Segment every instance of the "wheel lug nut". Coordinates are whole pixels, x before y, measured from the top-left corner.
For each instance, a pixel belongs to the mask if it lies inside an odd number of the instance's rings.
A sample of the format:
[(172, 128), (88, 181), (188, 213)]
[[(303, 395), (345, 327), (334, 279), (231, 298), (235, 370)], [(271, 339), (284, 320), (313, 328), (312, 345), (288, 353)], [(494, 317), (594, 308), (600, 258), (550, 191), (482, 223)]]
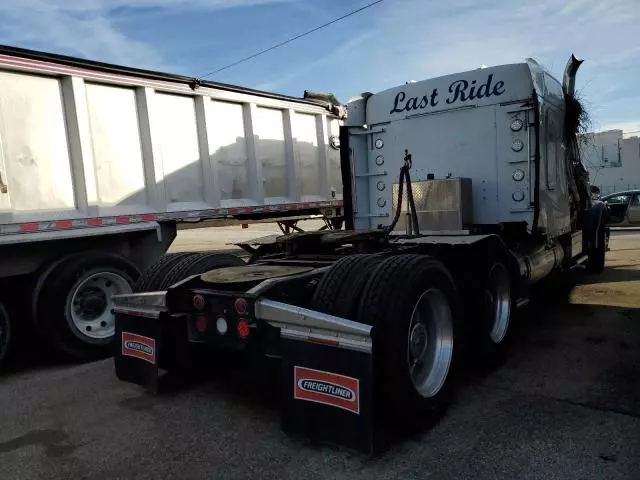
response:
[(90, 332), (92, 329), (92, 327), (90, 326), (86, 326), (85, 330)]
[(100, 325), (102, 326), (100, 327), (105, 327), (107, 326), (107, 322), (105, 321), (101, 321)]

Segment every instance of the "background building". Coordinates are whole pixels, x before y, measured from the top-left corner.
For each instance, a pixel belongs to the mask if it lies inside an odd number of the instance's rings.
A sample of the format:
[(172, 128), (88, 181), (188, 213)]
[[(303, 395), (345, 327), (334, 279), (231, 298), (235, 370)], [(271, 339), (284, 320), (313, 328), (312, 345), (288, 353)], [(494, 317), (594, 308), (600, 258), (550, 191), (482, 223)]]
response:
[(587, 134), (582, 137), (582, 157), (583, 163), (589, 172), (591, 184), (600, 188), (602, 194), (629, 189), (640, 188), (640, 137), (624, 134), (622, 130), (610, 130)]

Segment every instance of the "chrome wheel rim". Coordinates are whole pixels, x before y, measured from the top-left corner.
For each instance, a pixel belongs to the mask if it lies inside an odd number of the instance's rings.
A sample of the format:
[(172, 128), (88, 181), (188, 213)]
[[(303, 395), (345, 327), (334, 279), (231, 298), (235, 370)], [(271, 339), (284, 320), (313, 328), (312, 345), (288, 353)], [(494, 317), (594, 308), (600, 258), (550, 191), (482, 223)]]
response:
[(112, 303), (111, 296), (119, 294), (132, 293), (132, 288), (126, 278), (114, 272), (97, 272), (79, 280), (73, 288), (67, 304), (68, 315), (73, 325), (82, 336), (97, 340), (103, 340), (112, 337), (115, 332), (115, 316), (112, 312)]
[(410, 376), (415, 390), (423, 397), (433, 397), (441, 390), (447, 378), (452, 360), (454, 335), (453, 334), (453, 317), (447, 297), (440, 289), (432, 288), (424, 292), (417, 301), (412, 313), (407, 342), (407, 357)]
[(511, 297), (509, 276), (505, 267), (501, 264), (495, 264), (490, 271), (485, 292), (485, 301), (489, 323), (488, 327), (490, 339), (496, 344), (502, 343), (507, 333), (509, 327), (511, 310)]

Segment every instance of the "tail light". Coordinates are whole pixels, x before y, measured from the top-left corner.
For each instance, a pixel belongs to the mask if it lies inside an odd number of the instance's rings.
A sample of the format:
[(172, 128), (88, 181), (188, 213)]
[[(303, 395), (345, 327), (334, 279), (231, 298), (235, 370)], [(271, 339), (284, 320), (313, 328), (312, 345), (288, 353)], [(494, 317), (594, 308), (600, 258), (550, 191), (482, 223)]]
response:
[(192, 300), (192, 303), (195, 308), (199, 310), (203, 309), (205, 304), (205, 300), (203, 296), (199, 294), (195, 294)]
[(195, 325), (196, 330), (200, 333), (204, 333), (207, 329), (207, 321), (206, 317), (202, 315), (198, 315), (196, 318)]
[(239, 319), (236, 327), (238, 336), (243, 339), (245, 339), (249, 336), (250, 332), (250, 327), (248, 321), (245, 319)]
[(223, 317), (218, 317), (216, 321), (216, 328), (218, 332), (220, 335), (224, 335), (227, 333), (228, 329), (228, 324), (225, 318)]
[(236, 312), (240, 315), (246, 314), (248, 305), (246, 300), (243, 298), (238, 298), (237, 300), (236, 298), (234, 305)]

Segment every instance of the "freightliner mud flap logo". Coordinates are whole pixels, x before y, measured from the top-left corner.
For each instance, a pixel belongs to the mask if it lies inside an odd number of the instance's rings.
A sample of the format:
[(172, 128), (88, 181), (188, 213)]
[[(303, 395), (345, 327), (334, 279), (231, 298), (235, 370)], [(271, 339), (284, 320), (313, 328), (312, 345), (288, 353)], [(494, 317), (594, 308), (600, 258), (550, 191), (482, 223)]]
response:
[(152, 364), (156, 364), (156, 346), (155, 339), (127, 332), (122, 332), (122, 355), (133, 357), (146, 361)]
[(358, 414), (360, 413), (359, 394), (359, 381), (358, 379), (329, 372), (321, 371), (298, 366), (294, 366), (294, 399), (313, 402), (340, 408)]

